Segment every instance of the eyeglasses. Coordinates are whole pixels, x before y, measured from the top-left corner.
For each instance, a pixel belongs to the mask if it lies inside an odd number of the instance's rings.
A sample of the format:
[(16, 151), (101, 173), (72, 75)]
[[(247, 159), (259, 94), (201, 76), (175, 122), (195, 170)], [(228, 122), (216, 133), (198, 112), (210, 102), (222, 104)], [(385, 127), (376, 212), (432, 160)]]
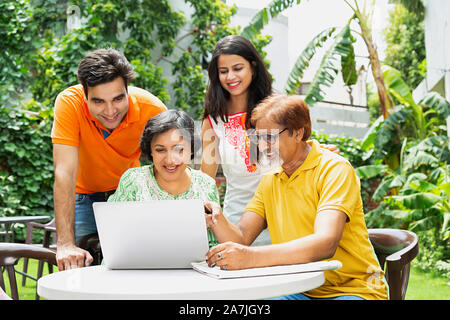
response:
[(262, 139), (266, 142), (264, 143), (266, 143), (270, 145), (274, 145), (276, 143), (278, 136), (288, 129), (289, 128), (284, 128), (284, 129), (277, 133), (263, 133), (259, 134), (255, 132), (254, 131), (249, 133), (248, 136), (251, 142), (257, 144), (261, 138)]

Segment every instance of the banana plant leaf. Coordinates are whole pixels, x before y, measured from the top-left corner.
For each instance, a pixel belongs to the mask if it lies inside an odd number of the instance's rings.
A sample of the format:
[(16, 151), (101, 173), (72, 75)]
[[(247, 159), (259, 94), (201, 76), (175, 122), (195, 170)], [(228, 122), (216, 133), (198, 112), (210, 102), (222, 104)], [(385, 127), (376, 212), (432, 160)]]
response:
[(429, 92), (418, 102), (419, 104), (428, 106), (430, 108), (436, 110), (436, 112), (443, 118), (441, 119), (446, 119), (450, 114), (450, 102), (448, 101), (439, 94), (435, 92)]
[(423, 139), (426, 135), (425, 121), (422, 108), (420, 105), (416, 104), (413, 98), (411, 90), (407, 84), (403, 80), (399, 71), (394, 68), (387, 65), (382, 66), (383, 73), (383, 77), (386, 85), (388, 89), (389, 94), (394, 97), (403, 105), (412, 109), (414, 114), (415, 127), (416, 134), (419, 139)]
[(387, 65), (382, 65), (383, 76), (385, 83), (388, 88), (390, 94), (394, 96), (401, 104), (412, 107), (412, 106), (416, 105), (415, 101), (414, 101), (410, 87), (405, 83), (401, 76), (401, 72), (392, 67)]
[(437, 181), (437, 183), (441, 184), (445, 183), (450, 180), (450, 165), (446, 164), (448, 165), (441, 166), (432, 170), (429, 175), (430, 177), (433, 181)]
[(450, 198), (450, 182), (444, 184), (442, 184), (438, 186), (438, 187), (446, 193), (449, 198)]
[(379, 128), (373, 142), (375, 146), (378, 150), (384, 150), (386, 145), (391, 145), (392, 142), (399, 134), (397, 127), (402, 125), (406, 123), (414, 125), (415, 124), (411, 109), (404, 108), (396, 108), (397, 111), (393, 112), (389, 117), (384, 120), (382, 124)]
[(305, 98), (305, 102), (310, 106), (312, 106), (316, 103), (322, 101), (324, 97), (323, 87), (330, 87), (334, 81), (339, 69), (337, 65), (340, 61), (341, 57), (347, 57), (353, 49), (353, 45), (350, 28), (350, 22), (335, 36), (334, 41), (323, 57), (320, 66), (311, 83)]
[(412, 211), (404, 210), (385, 210), (383, 213), (396, 219), (402, 220), (404, 222), (408, 222), (416, 220), (418, 218), (420, 219), (422, 215), (422, 210), (410, 210)]
[(249, 24), (245, 27), (240, 35), (248, 39), (251, 39), (257, 35), (264, 27), (266, 25), (281, 12), (291, 7), (295, 4), (300, 4), (301, 0), (275, 0), (270, 2), (268, 6), (262, 9), (255, 14), (252, 18)]
[(372, 198), (376, 201), (378, 201), (382, 199), (390, 190), (390, 186), (393, 179), (394, 179), (393, 176), (386, 176), (380, 183), (377, 188), (374, 192), (372, 196)]
[(406, 180), (406, 178), (402, 175), (396, 175), (389, 185), (389, 188), (398, 188), (403, 186)]
[(412, 183), (416, 183), (427, 179), (428, 176), (422, 173), (416, 172), (409, 175), (408, 176), (405, 182), (405, 186), (409, 187), (411, 184)]
[(355, 169), (356, 174), (357, 174), (360, 179), (369, 179), (374, 177), (378, 175), (384, 174), (387, 170), (389, 168), (385, 165), (368, 165), (366, 166), (362, 166)]
[(354, 38), (350, 32), (349, 38), (350, 38), (352, 43), (349, 46), (349, 51), (347, 55), (343, 56), (341, 56), (341, 72), (343, 81), (346, 86), (349, 87), (356, 84), (358, 75), (358, 73), (356, 69), (356, 61), (353, 43), (357, 41)]
[(297, 90), (297, 85), (299, 81), (302, 77), (304, 72), (309, 65), (310, 61), (316, 52), (319, 47), (322, 47), (323, 43), (327, 41), (336, 30), (335, 26), (324, 30), (312, 39), (298, 57), (295, 64), (290, 73), (287, 81), (284, 88), (284, 91), (289, 94), (295, 93)]
[(417, 193), (412, 195), (400, 196), (391, 196), (386, 198), (385, 200), (390, 201), (392, 200), (393, 204), (397, 206), (400, 206), (404, 208), (413, 210), (416, 209), (428, 209), (430, 208), (441, 200), (441, 196), (430, 193)]
[(383, 123), (384, 119), (381, 115), (369, 128), (369, 129), (363, 138), (362, 141), (361, 149), (364, 151), (368, 151), (374, 144), (375, 139), (377, 135), (377, 133), (379, 129)]
[(410, 187), (420, 192), (425, 192), (432, 193), (439, 196), (441, 195), (441, 189), (436, 185), (432, 183), (425, 181), (414, 181), (410, 183)]
[(426, 165), (428, 166), (435, 167), (439, 165), (439, 159), (428, 153), (423, 151), (418, 151), (417, 153), (413, 153), (409, 155), (405, 161), (405, 168), (408, 169), (416, 168), (422, 165)]
[(430, 230), (431, 229), (438, 224), (438, 218), (434, 216), (429, 216), (424, 218), (417, 221), (413, 221), (410, 225), (408, 229), (414, 232)]
[(450, 163), (450, 154), (448, 146), (449, 142), (449, 137), (445, 136), (431, 136), (421, 141), (416, 145), (409, 149), (409, 153), (415, 156), (420, 151), (422, 151), (432, 155), (437, 158), (439, 162), (443, 162)]

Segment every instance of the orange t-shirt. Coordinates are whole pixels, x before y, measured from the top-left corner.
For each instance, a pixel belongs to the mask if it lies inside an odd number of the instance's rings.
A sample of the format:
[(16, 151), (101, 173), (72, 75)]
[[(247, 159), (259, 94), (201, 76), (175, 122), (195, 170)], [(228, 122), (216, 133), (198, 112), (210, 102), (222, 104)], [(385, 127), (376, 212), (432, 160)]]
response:
[(78, 172), (76, 186), (76, 193), (88, 193), (108, 191), (116, 189), (121, 176), (127, 169), (139, 166), (139, 159), (140, 155), (139, 144), (140, 138), (147, 121), (152, 117), (168, 109), (157, 97), (146, 91), (135, 87), (128, 86), (129, 108), (127, 113), (122, 121), (107, 138), (103, 137), (102, 129), (107, 129), (91, 115), (84, 99), (84, 91), (81, 84), (70, 87), (59, 94), (55, 101), (54, 120), (51, 135), (53, 144), (64, 144), (78, 147)]

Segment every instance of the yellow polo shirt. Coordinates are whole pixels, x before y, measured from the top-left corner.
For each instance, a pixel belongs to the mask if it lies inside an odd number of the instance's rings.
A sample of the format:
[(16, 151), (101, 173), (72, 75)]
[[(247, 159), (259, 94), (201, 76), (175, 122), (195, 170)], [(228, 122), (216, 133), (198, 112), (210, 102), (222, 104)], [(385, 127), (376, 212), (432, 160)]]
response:
[(380, 267), (369, 238), (364, 218), (362, 199), (360, 195), (360, 183), (353, 168), (347, 160), (340, 156), (327, 150), (320, 148), (316, 141), (307, 141), (311, 148), (306, 160), (289, 178), (281, 167), (265, 175), (260, 182), (253, 198), (247, 206), (246, 211), (256, 212), (266, 220), (273, 244), (288, 242), (314, 233), (314, 223), (317, 213), (329, 209), (340, 210), (349, 217), (334, 256), (330, 260), (339, 260), (342, 264), (342, 269), (331, 271), (325, 271), (325, 283), (320, 287), (304, 293), (312, 297), (331, 297), (343, 295), (355, 295), (367, 299), (388, 299), (388, 290), (383, 278), (384, 272)]

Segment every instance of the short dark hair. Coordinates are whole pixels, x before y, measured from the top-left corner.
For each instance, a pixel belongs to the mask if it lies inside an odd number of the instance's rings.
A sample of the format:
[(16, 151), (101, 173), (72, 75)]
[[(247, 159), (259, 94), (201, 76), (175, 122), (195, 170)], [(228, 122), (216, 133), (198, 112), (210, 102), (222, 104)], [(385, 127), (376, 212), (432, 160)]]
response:
[(143, 131), (140, 141), (140, 148), (142, 155), (146, 157), (149, 160), (153, 162), (153, 158), (151, 152), (151, 141), (159, 135), (172, 129), (178, 129), (185, 140), (190, 141), (191, 143), (191, 160), (193, 159), (196, 151), (195, 147), (200, 145), (199, 139), (195, 134), (194, 121), (185, 111), (170, 109), (160, 113), (149, 120), (148, 121)]
[(238, 35), (230, 35), (219, 40), (212, 54), (212, 57), (208, 67), (209, 83), (205, 99), (205, 110), (203, 116), (205, 119), (209, 114), (215, 121), (219, 117), (223, 122), (227, 121), (227, 101), (231, 95), (220, 84), (218, 69), (218, 59), (222, 54), (239, 55), (249, 62), (254, 71), (252, 81), (248, 89), (249, 90), (247, 108), (246, 127), (250, 128), (250, 118), (253, 108), (261, 101), (272, 93), (272, 80), (260, 55), (251, 42), (247, 39)]
[(304, 128), (302, 140), (305, 141), (309, 139), (311, 135), (311, 123), (309, 109), (307, 105), (300, 96), (296, 95), (275, 94), (267, 98), (254, 109), (252, 113), (251, 120), (252, 125), (255, 125), (257, 121), (263, 118), (269, 119), (274, 122), (284, 127), (288, 128), (290, 136), (294, 130)]
[(85, 55), (78, 65), (77, 74), (78, 79), (82, 85), (87, 99), (88, 95), (88, 87), (93, 87), (101, 84), (110, 82), (119, 77), (123, 79), (126, 90), (129, 83), (135, 76), (135, 73), (131, 65), (122, 53), (112, 48), (107, 49), (99, 49)]

